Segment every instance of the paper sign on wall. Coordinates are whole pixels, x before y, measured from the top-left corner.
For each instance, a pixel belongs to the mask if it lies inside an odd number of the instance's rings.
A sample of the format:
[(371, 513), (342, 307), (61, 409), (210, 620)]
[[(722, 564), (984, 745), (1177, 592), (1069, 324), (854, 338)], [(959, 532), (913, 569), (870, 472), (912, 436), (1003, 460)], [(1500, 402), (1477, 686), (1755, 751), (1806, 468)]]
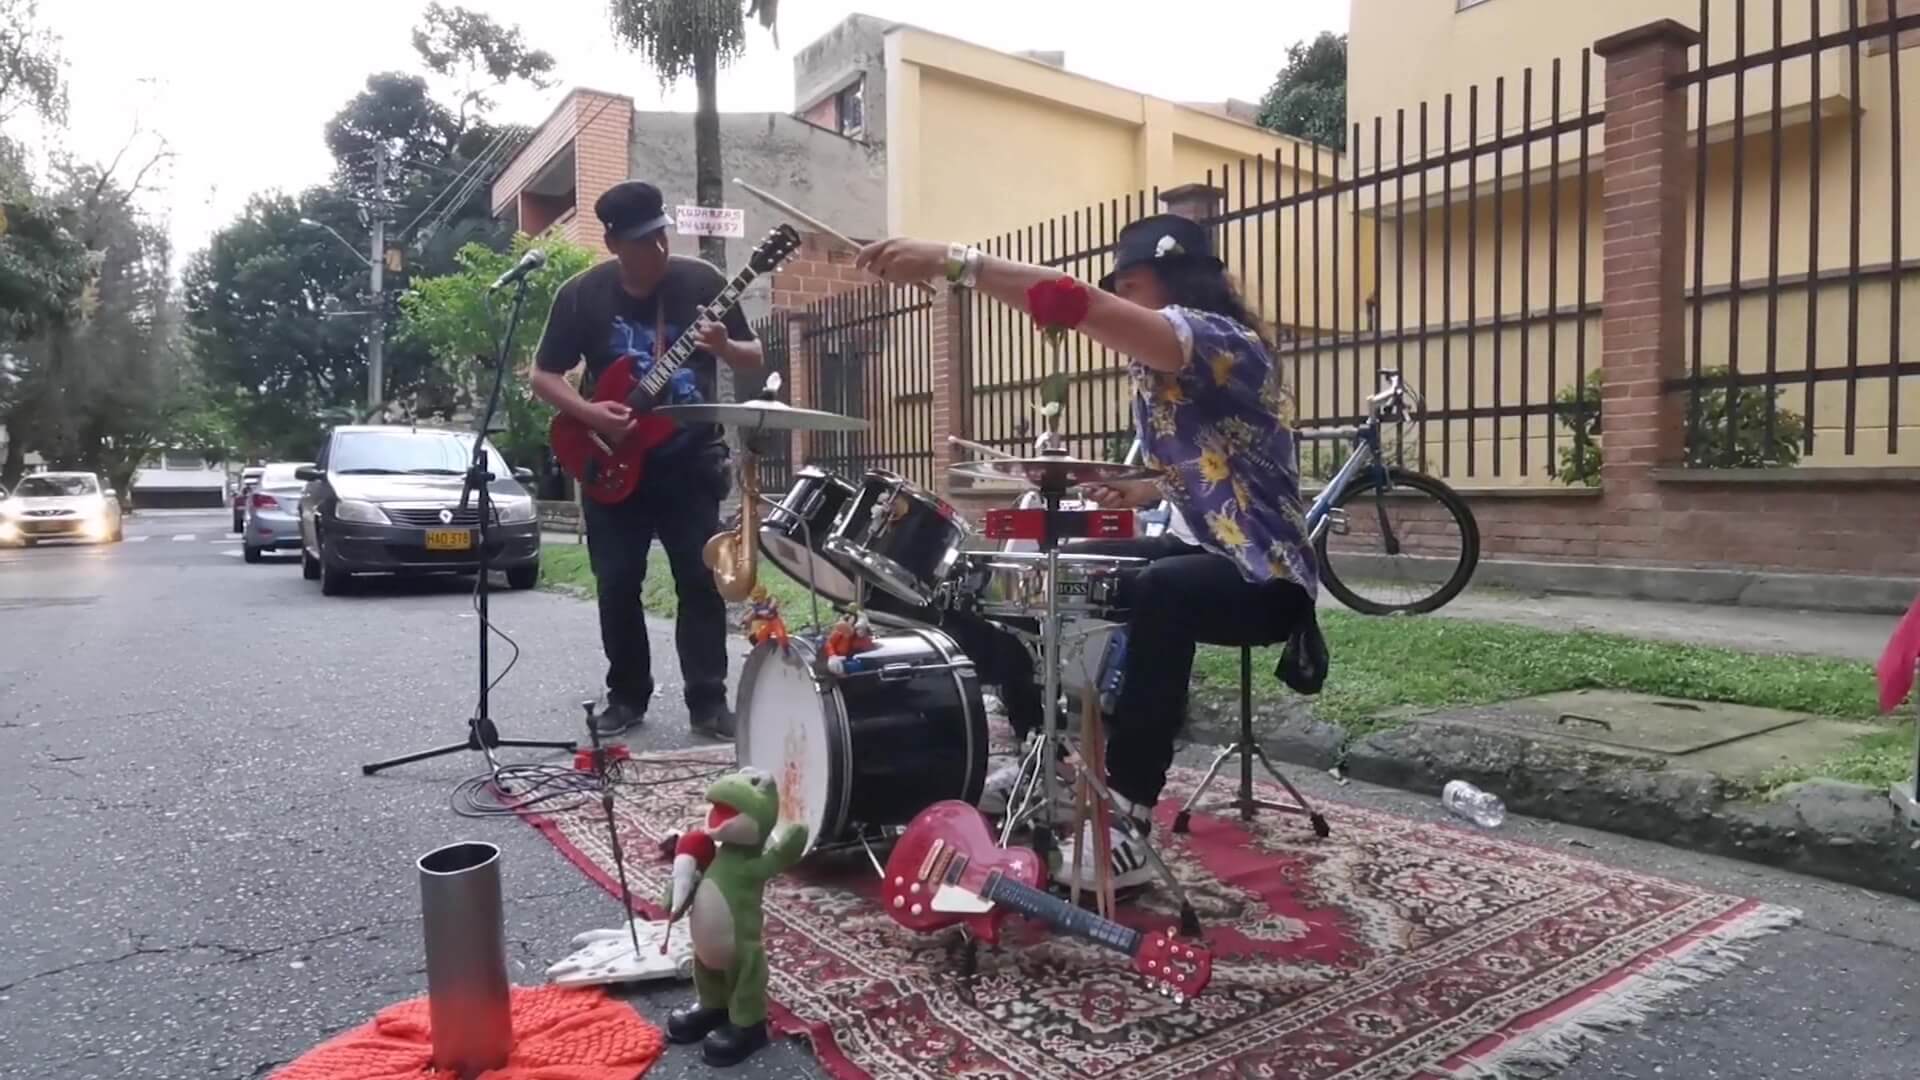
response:
[(683, 235), (743, 238), (745, 234), (744, 209), (699, 207), (682, 205), (676, 207), (675, 226), (677, 234)]

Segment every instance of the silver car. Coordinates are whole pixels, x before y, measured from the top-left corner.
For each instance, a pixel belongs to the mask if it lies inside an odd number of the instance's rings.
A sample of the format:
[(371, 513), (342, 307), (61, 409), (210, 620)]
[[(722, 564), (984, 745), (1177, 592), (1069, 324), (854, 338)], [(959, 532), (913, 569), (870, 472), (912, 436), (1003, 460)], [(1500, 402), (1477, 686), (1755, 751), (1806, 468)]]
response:
[(310, 463), (283, 462), (266, 464), (246, 496), (244, 524), (242, 539), (244, 560), (249, 563), (258, 563), (265, 552), (280, 550), (298, 551), (301, 546), (300, 498), (306, 482), (297, 478), (296, 471)]
[(30, 546), (43, 540), (78, 540), (92, 542), (120, 542), (123, 529), (121, 510), (112, 490), (103, 485), (94, 473), (48, 472), (23, 477), (10, 497), (0, 502), (0, 543)]

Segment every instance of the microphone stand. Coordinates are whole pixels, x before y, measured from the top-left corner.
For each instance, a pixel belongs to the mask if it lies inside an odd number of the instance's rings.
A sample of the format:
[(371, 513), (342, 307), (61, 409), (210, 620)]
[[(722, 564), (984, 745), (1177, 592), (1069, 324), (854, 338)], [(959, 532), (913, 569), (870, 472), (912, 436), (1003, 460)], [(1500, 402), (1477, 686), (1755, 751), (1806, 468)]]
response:
[(501, 739), (489, 711), (490, 689), (489, 639), (492, 632), (489, 616), (490, 570), (489, 538), (493, 512), (489, 486), (496, 477), (487, 469), (486, 438), (502, 395), (512, 341), (520, 321), (528, 287), (526, 274), (518, 280), (509, 323), (496, 352), (491, 392), (473, 441), (471, 458), (465, 475), (459, 508), (464, 513), (471, 495), (478, 492), (478, 579), (477, 584), (479, 693), (475, 713), (469, 718), (467, 739), (361, 766), (363, 775), (370, 775), (387, 768), (467, 750), (482, 751), (493, 767), (493, 749), (504, 746), (572, 751), (577, 749), (577, 741)]

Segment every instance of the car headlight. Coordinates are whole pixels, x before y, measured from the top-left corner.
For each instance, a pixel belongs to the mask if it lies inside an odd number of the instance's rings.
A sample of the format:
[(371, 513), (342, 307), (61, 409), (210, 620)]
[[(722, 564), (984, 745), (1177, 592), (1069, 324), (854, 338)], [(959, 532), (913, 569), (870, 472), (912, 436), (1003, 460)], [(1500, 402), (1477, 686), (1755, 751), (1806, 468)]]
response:
[(504, 499), (497, 502), (497, 519), (502, 524), (517, 524), (530, 522), (536, 519), (535, 503), (530, 499)]
[(334, 516), (338, 521), (374, 524), (389, 524), (391, 519), (375, 504), (361, 500), (341, 499), (336, 503)]

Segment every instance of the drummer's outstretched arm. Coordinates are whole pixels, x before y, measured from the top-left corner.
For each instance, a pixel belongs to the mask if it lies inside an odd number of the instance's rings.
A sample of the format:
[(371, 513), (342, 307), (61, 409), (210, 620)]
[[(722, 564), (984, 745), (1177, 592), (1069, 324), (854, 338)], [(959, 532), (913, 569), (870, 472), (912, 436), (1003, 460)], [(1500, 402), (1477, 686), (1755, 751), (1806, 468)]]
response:
[[(1149, 367), (1175, 372), (1187, 365), (1187, 353), (1171, 324), (1160, 313), (1083, 283), (1089, 294), (1088, 316), (1077, 329), (1090, 338)], [(898, 282), (930, 281), (946, 274), (949, 245), (895, 237), (863, 248), (855, 263), (887, 280)], [(1027, 293), (1031, 286), (1069, 276), (1056, 269), (1032, 265), (979, 253), (975, 289), (1022, 311), (1029, 311)]]

